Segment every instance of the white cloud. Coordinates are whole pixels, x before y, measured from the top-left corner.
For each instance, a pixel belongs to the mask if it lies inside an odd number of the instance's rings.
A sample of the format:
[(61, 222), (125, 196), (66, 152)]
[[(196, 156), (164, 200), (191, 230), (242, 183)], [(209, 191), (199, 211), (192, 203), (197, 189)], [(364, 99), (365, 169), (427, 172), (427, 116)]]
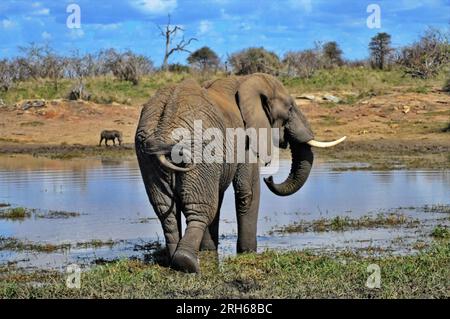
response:
[(46, 31), (43, 31), (41, 35), (44, 40), (50, 40), (52, 38), (51, 34)]
[(16, 26), (16, 23), (14, 21), (7, 19), (3, 19), (5, 20), (0, 21), (0, 25), (5, 29), (10, 29)]
[(116, 30), (120, 28), (123, 25), (120, 23), (111, 23), (109, 24), (93, 24), (93, 28), (97, 30), (108, 31)]
[(249, 23), (243, 22), (241, 24), (240, 22), (239, 29), (243, 31), (248, 31), (252, 29), (252, 27)]
[(300, 9), (305, 11), (307, 13), (311, 13), (312, 11), (312, 0), (289, 0), (290, 6), (296, 9)]
[(199, 24), (198, 33), (200, 35), (206, 34), (207, 33), (211, 31), (213, 26), (212, 22), (208, 20), (201, 20)]
[(83, 35), (85, 34), (83, 30), (81, 29), (70, 29), (69, 37), (73, 39), (79, 39), (85, 36)]
[(132, 7), (133, 6), (144, 13), (153, 14), (163, 14), (172, 12), (177, 6), (177, 0), (131, 0)]
[(50, 10), (47, 8), (42, 8), (44, 9), (40, 9), (33, 12), (33, 15), (48, 15), (50, 14)]

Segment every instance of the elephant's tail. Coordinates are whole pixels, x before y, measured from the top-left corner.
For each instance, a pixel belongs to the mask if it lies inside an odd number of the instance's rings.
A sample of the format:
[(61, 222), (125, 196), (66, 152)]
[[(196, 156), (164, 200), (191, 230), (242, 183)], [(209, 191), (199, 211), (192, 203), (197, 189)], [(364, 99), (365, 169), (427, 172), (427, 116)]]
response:
[(137, 133), (135, 142), (136, 146), (136, 151), (141, 154), (151, 156), (155, 156), (161, 165), (163, 167), (173, 172), (187, 172), (192, 170), (195, 166), (195, 163), (191, 166), (187, 167), (181, 167), (174, 164), (168, 160), (167, 156), (171, 154), (174, 145), (168, 144), (158, 140), (146, 137), (139, 133)]

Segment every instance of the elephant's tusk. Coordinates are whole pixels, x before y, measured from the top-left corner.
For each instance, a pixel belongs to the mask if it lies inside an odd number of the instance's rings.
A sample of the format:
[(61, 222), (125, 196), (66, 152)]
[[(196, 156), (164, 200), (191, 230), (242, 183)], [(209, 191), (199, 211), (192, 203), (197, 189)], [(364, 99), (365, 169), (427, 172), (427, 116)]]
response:
[(334, 146), (342, 142), (346, 139), (346, 136), (343, 137), (337, 140), (328, 142), (322, 142), (314, 140), (310, 140), (307, 144), (314, 147), (322, 148), (326, 148)]
[(192, 170), (195, 166), (196, 165), (187, 168), (179, 167), (169, 162), (164, 154), (159, 154), (157, 157), (161, 164), (163, 166), (172, 171), (179, 172), (187, 172)]

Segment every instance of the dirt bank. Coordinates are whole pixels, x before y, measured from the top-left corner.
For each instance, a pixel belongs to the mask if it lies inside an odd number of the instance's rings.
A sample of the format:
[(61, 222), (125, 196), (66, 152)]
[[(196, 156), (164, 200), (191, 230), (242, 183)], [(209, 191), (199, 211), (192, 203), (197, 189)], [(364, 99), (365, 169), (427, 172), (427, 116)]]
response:
[[(409, 167), (427, 167), (448, 168), (450, 148), (450, 96), (436, 88), (426, 93), (407, 92), (407, 90), (395, 91), (378, 96), (355, 97), (351, 92), (331, 92), (342, 101), (335, 103), (321, 99), (328, 92), (292, 93), (298, 97), (297, 103), (309, 119), (318, 139), (327, 140), (346, 135), (349, 139), (337, 148), (317, 152), (320, 156), (349, 161), (365, 161), (376, 163), (376, 167), (381, 168), (380, 163), (386, 162), (386, 155), (392, 159), (388, 164), (400, 161), (399, 165)], [(55, 100), (46, 102), (45, 107), (36, 107), (23, 110), (21, 102), (12, 107), (0, 108), (0, 154), (24, 153), (61, 158), (67, 158), (87, 156), (121, 156), (133, 154), (132, 145), (141, 107), (137, 105), (132, 106), (117, 104), (100, 104), (78, 101)], [(118, 129), (124, 133), (125, 146), (113, 148), (97, 147), (100, 131), (104, 129)]]

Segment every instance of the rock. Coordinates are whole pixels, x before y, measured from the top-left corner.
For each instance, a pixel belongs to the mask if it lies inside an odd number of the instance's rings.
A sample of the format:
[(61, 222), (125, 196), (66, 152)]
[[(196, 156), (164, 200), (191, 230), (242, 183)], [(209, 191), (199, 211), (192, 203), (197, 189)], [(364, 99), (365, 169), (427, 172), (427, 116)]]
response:
[(46, 106), (46, 101), (44, 100), (33, 100), (29, 101), (25, 101), (22, 105), (22, 110), (27, 110), (31, 108), (42, 108)]
[(405, 115), (406, 114), (410, 112), (410, 107), (406, 105), (404, 105), (402, 109), (402, 111)]
[(329, 101), (333, 102), (334, 103), (338, 103), (342, 100), (341, 99), (337, 97), (330, 94), (327, 94), (323, 96), (323, 99)]
[(1, 98), (0, 101), (0, 108), (7, 107), (7, 106)]
[(310, 95), (307, 94), (303, 95), (297, 96), (297, 99), (304, 99), (314, 101), (318, 99), (313, 95)]
[(91, 98), (91, 94), (86, 90), (84, 86), (80, 85), (82, 86), (77, 86), (71, 89), (68, 96), (69, 100), (84, 100), (89, 101)]

